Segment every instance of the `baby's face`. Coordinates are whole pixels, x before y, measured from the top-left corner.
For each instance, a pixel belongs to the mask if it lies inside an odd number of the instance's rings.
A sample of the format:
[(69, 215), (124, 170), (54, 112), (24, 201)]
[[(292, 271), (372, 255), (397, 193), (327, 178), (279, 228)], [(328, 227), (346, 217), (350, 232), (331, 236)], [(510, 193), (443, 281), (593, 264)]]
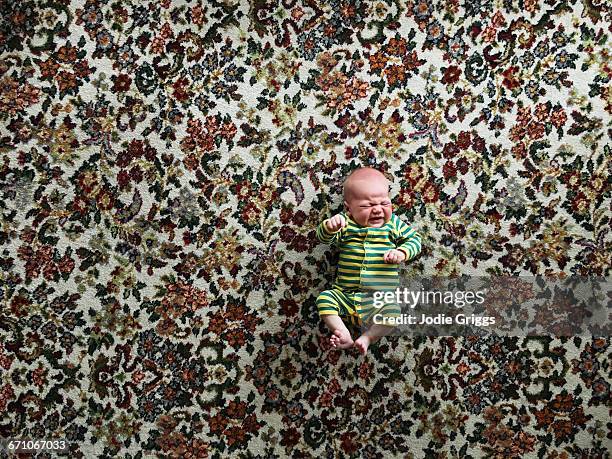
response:
[(382, 227), (390, 220), (392, 212), (392, 206), (388, 190), (388, 183), (384, 180), (375, 180), (373, 181), (361, 181), (357, 182), (351, 187), (351, 191), (345, 199), (345, 205), (348, 210), (348, 212), (355, 222), (362, 226), (369, 227)]

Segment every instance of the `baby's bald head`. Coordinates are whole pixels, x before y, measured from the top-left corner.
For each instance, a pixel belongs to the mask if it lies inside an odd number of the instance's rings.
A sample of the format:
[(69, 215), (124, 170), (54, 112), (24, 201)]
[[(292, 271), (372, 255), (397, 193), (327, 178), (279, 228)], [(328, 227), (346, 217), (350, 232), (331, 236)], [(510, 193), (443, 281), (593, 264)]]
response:
[(347, 202), (355, 195), (355, 191), (363, 189), (364, 185), (368, 187), (372, 186), (385, 187), (388, 191), (389, 183), (386, 177), (379, 171), (375, 169), (366, 167), (355, 170), (345, 179), (343, 189), (344, 198)]
[(370, 168), (361, 168), (352, 172), (344, 182), (344, 203), (348, 213), (359, 225), (371, 227), (381, 227), (385, 225), (391, 217), (392, 211), (392, 205), (389, 196), (389, 182), (385, 176), (378, 170)]

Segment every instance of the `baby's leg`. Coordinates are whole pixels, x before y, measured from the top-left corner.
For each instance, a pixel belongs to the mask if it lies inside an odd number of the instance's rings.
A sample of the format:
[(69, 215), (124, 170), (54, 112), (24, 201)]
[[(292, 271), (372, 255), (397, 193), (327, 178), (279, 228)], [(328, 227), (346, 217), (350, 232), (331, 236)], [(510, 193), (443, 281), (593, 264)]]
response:
[(316, 302), (319, 314), (331, 333), (330, 340), (330, 344), (335, 348), (345, 349), (353, 346), (354, 343), (349, 331), (340, 316), (342, 314), (346, 315), (348, 313), (347, 306), (349, 303), (345, 295), (340, 290), (328, 290), (321, 293), (318, 297)]
[(393, 327), (382, 325), (375, 325), (370, 326), (356, 341), (355, 339), (354, 345), (359, 351), (364, 356), (367, 352), (369, 345), (378, 341), (383, 336), (385, 336), (390, 333), (393, 329)]
[(377, 342), (380, 338), (389, 334), (393, 331), (394, 326), (383, 325), (379, 323), (375, 323), (376, 321), (386, 317), (398, 317), (401, 312), (398, 305), (393, 303), (383, 305), (382, 308), (374, 307), (371, 294), (362, 294), (360, 299), (361, 305), (360, 310), (364, 323), (368, 324), (366, 331), (361, 334), (355, 341), (354, 345), (362, 355), (366, 354), (370, 344)]

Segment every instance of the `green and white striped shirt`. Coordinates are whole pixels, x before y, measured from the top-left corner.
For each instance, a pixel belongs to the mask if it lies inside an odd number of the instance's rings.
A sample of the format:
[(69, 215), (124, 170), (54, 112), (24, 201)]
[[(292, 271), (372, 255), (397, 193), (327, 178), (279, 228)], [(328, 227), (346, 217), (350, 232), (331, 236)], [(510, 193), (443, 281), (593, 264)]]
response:
[(333, 287), (346, 291), (375, 290), (393, 290), (400, 285), (398, 275), (399, 265), (385, 263), (383, 257), (385, 253), (391, 249), (396, 249), (405, 253), (406, 257), (405, 261), (411, 260), (421, 252), (421, 237), (418, 232), (402, 221), (394, 213), (386, 224), (379, 228), (361, 226), (345, 213), (341, 213), (347, 223), (345, 227), (335, 233), (329, 233), (323, 221), (317, 228), (316, 235), (321, 242), (331, 243), (339, 248), (340, 254), (337, 277)]

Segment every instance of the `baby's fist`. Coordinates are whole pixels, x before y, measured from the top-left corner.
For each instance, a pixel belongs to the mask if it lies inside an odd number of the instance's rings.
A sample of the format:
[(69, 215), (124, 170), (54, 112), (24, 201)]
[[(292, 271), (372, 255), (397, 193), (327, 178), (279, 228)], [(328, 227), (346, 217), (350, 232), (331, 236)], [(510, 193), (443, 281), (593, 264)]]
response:
[(403, 252), (399, 250), (393, 249), (385, 253), (384, 258), (384, 262), (386, 263), (393, 264), (397, 264), (405, 260), (406, 256), (404, 252)]
[(338, 214), (334, 216), (325, 221), (325, 226), (328, 231), (332, 233), (334, 233), (338, 231), (342, 228), (346, 226), (346, 221), (344, 217), (340, 214)]

